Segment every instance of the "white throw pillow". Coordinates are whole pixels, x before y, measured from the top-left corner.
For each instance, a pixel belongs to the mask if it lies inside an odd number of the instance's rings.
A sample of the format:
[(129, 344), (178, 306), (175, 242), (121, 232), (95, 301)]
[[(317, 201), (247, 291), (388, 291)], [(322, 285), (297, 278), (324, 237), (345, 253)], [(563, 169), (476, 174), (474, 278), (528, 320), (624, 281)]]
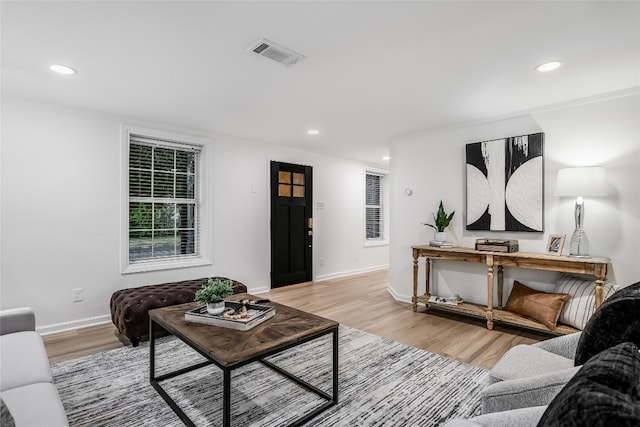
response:
[[(595, 310), (595, 280), (588, 280), (566, 273), (562, 273), (557, 280), (554, 293), (565, 293), (570, 295), (561, 312), (558, 322), (582, 330)], [(603, 285), (605, 300), (621, 287), (611, 282), (605, 282)]]

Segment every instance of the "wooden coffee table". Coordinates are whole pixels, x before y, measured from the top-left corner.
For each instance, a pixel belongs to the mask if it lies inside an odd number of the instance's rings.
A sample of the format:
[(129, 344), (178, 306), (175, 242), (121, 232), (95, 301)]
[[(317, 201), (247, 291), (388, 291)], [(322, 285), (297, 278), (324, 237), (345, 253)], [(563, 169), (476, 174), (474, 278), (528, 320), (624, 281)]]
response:
[[(195, 425), (160, 385), (161, 381), (213, 364), (223, 371), (223, 426), (230, 426), (231, 410), (231, 372), (235, 369), (253, 362), (258, 361), (308, 390), (324, 398), (327, 402), (290, 425), (301, 425), (338, 402), (338, 323), (324, 318), (273, 302), (264, 304), (275, 307), (276, 313), (272, 318), (247, 331), (241, 331), (185, 321), (185, 312), (197, 307), (197, 303), (192, 303), (160, 308), (149, 311), (150, 321), (150, 383), (186, 425), (191, 426)], [(268, 357), (328, 334), (333, 334), (333, 389), (331, 395), (323, 391), (264, 359)], [(155, 333), (158, 325), (177, 337), (204, 356), (207, 360), (201, 363), (159, 376), (155, 376)], [(239, 301), (243, 299), (258, 300), (259, 297), (247, 294), (237, 294), (227, 299)]]

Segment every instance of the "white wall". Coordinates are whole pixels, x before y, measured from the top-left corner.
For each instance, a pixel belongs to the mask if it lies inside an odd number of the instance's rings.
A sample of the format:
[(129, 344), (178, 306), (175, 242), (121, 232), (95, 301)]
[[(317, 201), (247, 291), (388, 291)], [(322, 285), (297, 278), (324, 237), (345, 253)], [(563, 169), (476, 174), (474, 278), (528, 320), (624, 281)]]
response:
[[(412, 293), (412, 245), (427, 244), (434, 232), (420, 223), (429, 221), (441, 198), (446, 209), (457, 211), (448, 230), (453, 241), (459, 246), (473, 247), (476, 237), (518, 238), (521, 251), (544, 252), (549, 234), (567, 234), (564, 253), (568, 254), (568, 242), (574, 228), (574, 200), (554, 197), (556, 173), (560, 167), (600, 165), (606, 168), (610, 191), (608, 197), (585, 199), (585, 228), (591, 244), (591, 254), (611, 257), (608, 278), (624, 286), (640, 281), (640, 98), (636, 91), (569, 106), (557, 107), (518, 117), (466, 127), (405, 135), (396, 139), (391, 150), (391, 232), (393, 236), (390, 257), (390, 285), (392, 293), (399, 299), (410, 301)], [(465, 145), (469, 143), (531, 133), (544, 131), (544, 233), (468, 232), (464, 225), (465, 197)], [(436, 286), (435, 292), (446, 297), (456, 292), (469, 301), (486, 304), (486, 267), (479, 265), (437, 261), (434, 281)], [(544, 290), (551, 290), (556, 273), (519, 269), (505, 269), (505, 299), (514, 278)], [(420, 293), (424, 292), (424, 259), (420, 263)], [(404, 188), (411, 188), (414, 195), (406, 196)]]
[[(52, 330), (108, 320), (110, 296), (115, 290), (128, 287), (223, 274), (245, 283), (254, 292), (269, 289), (270, 255), (269, 220), (269, 160), (312, 165), (314, 174), (314, 200), (324, 202), (324, 210), (314, 209), (315, 224), (314, 247), (314, 280), (378, 269), (388, 265), (389, 246), (365, 248), (363, 237), (364, 165), (356, 162), (216, 135), (206, 135), (156, 124), (9, 97), (2, 97), (1, 220), (0, 307), (31, 306), (35, 308), (39, 329)], [(203, 136), (212, 139), (209, 184), (212, 194), (213, 266), (123, 275), (120, 268), (121, 133), (120, 127), (122, 123)], [(84, 288), (84, 301), (71, 303), (73, 288)]]

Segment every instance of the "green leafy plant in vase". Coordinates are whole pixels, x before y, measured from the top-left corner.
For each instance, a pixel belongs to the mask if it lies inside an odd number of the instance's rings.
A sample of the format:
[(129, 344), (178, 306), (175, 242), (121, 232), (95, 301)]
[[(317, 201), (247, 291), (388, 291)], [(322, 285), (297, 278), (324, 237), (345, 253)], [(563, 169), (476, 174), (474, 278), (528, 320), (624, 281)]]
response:
[(233, 294), (232, 281), (228, 279), (209, 278), (207, 284), (204, 285), (196, 291), (194, 300), (199, 303), (207, 306), (207, 312), (214, 315), (222, 313), (225, 307), (223, 299)]
[(447, 240), (447, 234), (445, 230), (450, 224), (455, 213), (453, 210), (450, 214), (447, 214), (443, 206), (443, 202), (441, 200), (439, 206), (437, 214), (433, 214), (434, 224), (426, 223), (421, 224), (426, 225), (432, 228), (436, 231), (434, 239), (441, 242)]

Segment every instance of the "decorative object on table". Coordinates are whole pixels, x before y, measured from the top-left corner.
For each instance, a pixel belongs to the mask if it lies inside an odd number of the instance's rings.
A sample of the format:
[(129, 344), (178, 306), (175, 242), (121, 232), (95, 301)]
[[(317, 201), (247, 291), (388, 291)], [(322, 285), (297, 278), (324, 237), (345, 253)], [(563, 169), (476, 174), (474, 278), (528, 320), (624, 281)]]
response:
[(486, 239), (476, 239), (475, 249), (480, 251), (501, 252), (509, 253), (518, 252), (519, 248), (518, 240), (498, 239)]
[(433, 303), (449, 305), (457, 305), (464, 302), (464, 300), (457, 294), (455, 294), (450, 297), (430, 296), (429, 300), (428, 301), (429, 303)]
[(434, 224), (424, 223), (421, 224), (426, 225), (436, 230), (434, 241), (443, 242), (447, 241), (447, 234), (445, 230), (450, 224), (455, 213), (455, 211), (453, 211), (448, 215), (444, 209), (442, 200), (441, 199), (439, 206), (437, 214), (432, 214), (434, 220)]
[(274, 316), (275, 314), (275, 308), (270, 306), (251, 304), (246, 301), (240, 302), (231, 302), (227, 301), (223, 312), (215, 315), (209, 314), (205, 307), (201, 307), (185, 312), (185, 320), (190, 322), (199, 323), (243, 331), (249, 330)]
[(467, 201), (466, 230), (543, 232), (543, 147), (544, 133), (531, 134), (468, 144), (466, 146), (466, 170), (467, 183), (466, 193)]
[(431, 240), (429, 243), (429, 245), (433, 247), (446, 248), (453, 248), (453, 242), (447, 241), (443, 241)]
[(206, 311), (213, 316), (221, 313), (225, 310), (225, 303), (223, 299), (233, 294), (232, 282), (230, 280), (214, 278), (210, 278), (206, 284), (195, 293), (195, 299), (198, 303), (206, 305)]
[(584, 216), (584, 197), (597, 197), (607, 195), (605, 179), (605, 169), (602, 167), (576, 167), (559, 169), (557, 177), (556, 195), (562, 197), (576, 197), (576, 201), (574, 213), (575, 219), (575, 228), (570, 241), (570, 251), (569, 256), (585, 258), (589, 258), (589, 243), (585, 232), (583, 228)]
[(546, 250), (547, 253), (554, 255), (562, 255), (563, 248), (565, 239), (565, 235), (550, 235), (549, 238)]

